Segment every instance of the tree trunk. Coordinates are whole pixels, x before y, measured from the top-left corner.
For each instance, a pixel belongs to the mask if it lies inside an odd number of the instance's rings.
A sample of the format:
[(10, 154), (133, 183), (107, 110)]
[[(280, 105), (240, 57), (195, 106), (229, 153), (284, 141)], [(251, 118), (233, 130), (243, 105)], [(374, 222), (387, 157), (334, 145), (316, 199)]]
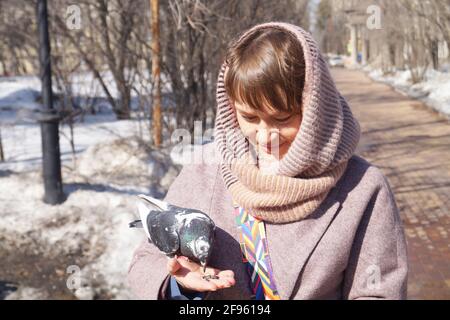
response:
[(152, 77), (153, 81), (152, 104), (153, 111), (152, 116), (152, 122), (153, 138), (153, 142), (155, 147), (160, 147), (162, 140), (161, 111), (161, 99), (160, 76), (160, 41), (159, 37), (160, 33), (159, 26), (159, 0), (151, 0), (151, 18), (152, 40)]
[(0, 128), (0, 162), (4, 162), (5, 160), (2, 141), (1, 130), (1, 126)]
[(121, 120), (130, 119), (130, 112), (131, 94), (129, 88), (126, 86), (124, 78), (119, 80), (116, 80), (119, 88), (120, 97), (120, 101), (119, 101), (117, 106), (116, 113), (117, 119)]
[(434, 40), (432, 40), (430, 44), (431, 47), (430, 50), (432, 64), (434, 69), (437, 70), (439, 69), (439, 61), (438, 50), (439, 48), (438, 41)]

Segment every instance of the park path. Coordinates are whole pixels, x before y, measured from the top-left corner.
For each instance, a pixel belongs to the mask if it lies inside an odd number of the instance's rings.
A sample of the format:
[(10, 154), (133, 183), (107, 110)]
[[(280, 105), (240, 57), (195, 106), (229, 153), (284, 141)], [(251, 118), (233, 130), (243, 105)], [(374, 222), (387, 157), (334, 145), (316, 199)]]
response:
[(397, 92), (387, 85), (372, 81), (362, 71), (343, 69), (333, 69), (332, 73), (338, 88), (349, 103), (361, 126), (362, 136), (357, 152), (384, 172), (392, 186), (405, 228), (410, 266), (408, 293), (408, 299), (450, 299), (450, 122), (418, 101), (409, 98)]

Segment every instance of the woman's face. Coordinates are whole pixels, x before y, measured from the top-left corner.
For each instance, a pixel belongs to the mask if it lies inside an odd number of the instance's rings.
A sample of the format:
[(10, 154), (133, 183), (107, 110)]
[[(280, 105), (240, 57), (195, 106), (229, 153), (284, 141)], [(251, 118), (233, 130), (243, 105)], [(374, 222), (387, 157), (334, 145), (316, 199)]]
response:
[(264, 107), (261, 111), (252, 109), (245, 105), (234, 101), (235, 110), (238, 122), (241, 130), (258, 152), (258, 154), (269, 155), (277, 160), (281, 160), (287, 152), (291, 144), (294, 140), (300, 128), (302, 118), (300, 110), (298, 113), (288, 113), (269, 108)]

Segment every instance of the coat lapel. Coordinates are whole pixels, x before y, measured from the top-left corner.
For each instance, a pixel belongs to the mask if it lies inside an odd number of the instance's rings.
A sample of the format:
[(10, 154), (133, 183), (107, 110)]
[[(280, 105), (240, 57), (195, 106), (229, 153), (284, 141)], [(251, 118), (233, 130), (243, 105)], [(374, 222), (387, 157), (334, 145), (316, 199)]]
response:
[(270, 256), (276, 285), (282, 300), (293, 299), (297, 293), (301, 283), (302, 272), (306, 263), (337, 213), (340, 207), (340, 203), (336, 200), (336, 188), (334, 188), (326, 199), (317, 210), (306, 219), (298, 222), (285, 224), (270, 224), (266, 223), (266, 231)]

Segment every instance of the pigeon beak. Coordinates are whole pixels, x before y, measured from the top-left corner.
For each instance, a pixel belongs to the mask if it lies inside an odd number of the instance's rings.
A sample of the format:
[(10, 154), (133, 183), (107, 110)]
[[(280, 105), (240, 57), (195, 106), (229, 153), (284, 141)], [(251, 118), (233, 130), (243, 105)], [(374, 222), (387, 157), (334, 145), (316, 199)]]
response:
[(203, 269), (203, 273), (205, 274), (206, 270), (206, 261), (201, 261), (201, 265)]
[(169, 209), (169, 204), (165, 202), (149, 196), (143, 194), (139, 194), (138, 197), (143, 200), (146, 204), (152, 207), (151, 209), (153, 210), (160, 211), (168, 211)]

